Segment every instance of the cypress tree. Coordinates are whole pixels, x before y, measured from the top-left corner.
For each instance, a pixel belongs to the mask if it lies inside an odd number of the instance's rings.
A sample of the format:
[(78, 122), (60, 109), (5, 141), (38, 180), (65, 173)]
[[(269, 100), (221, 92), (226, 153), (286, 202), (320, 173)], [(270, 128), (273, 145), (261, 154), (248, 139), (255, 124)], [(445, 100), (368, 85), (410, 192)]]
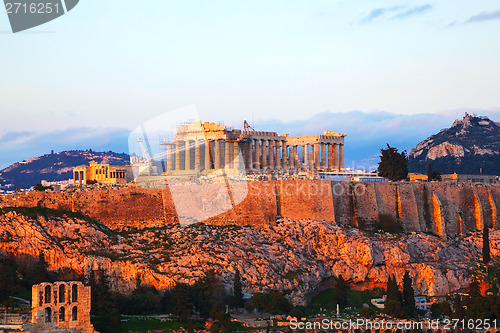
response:
[(337, 279), (337, 282), (335, 287), (337, 304), (339, 304), (339, 307), (344, 308), (347, 304), (346, 285), (345, 281), (342, 276), (343, 275), (339, 275)]
[(409, 306), (413, 308), (414, 308), (415, 305), (414, 290), (412, 286), (412, 280), (409, 275), (409, 271), (405, 271), (404, 277), (403, 280), (403, 305), (405, 306)]
[(490, 262), (491, 258), (490, 253), (489, 234), (489, 230), (487, 226), (485, 225), (483, 229), (483, 240), (482, 255), (484, 264), (488, 264)]
[(243, 303), (243, 298), (242, 285), (240, 273), (238, 269), (236, 269), (233, 285), (234, 297), (234, 306), (237, 308), (242, 308), (244, 304)]
[(428, 179), (429, 182), (433, 180), (433, 174), (434, 176), (431, 165), (429, 162), (427, 169), (427, 173)]

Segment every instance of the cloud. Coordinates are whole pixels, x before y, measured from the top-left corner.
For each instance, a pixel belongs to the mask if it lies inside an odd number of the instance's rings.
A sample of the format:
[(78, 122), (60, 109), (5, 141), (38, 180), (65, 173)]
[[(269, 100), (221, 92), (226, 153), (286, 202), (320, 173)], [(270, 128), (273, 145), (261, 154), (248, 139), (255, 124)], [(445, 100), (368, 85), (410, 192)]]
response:
[(394, 7), (382, 8), (378, 8), (374, 9), (366, 16), (362, 19), (361, 18), (361, 23), (369, 23), (373, 21), (375, 19), (387, 13), (393, 12), (401, 9), (406, 7), (396, 6)]
[(500, 19), (500, 9), (493, 11), (484, 11), (469, 18), (465, 23), (472, 23), (490, 20), (493, 20)]
[(422, 14), (432, 9), (433, 6), (430, 4), (424, 4), (422, 5), (418, 5), (413, 7), (403, 6), (398, 6), (382, 8), (378, 8), (374, 9), (367, 15), (361, 19), (360, 23), (369, 23), (378, 18), (383, 16), (387, 14), (396, 13), (390, 19), (404, 19), (416, 15)]
[(429, 4), (424, 4), (407, 9), (393, 16), (392, 19), (405, 19), (412, 16), (423, 14), (427, 12), (432, 9), (433, 6)]

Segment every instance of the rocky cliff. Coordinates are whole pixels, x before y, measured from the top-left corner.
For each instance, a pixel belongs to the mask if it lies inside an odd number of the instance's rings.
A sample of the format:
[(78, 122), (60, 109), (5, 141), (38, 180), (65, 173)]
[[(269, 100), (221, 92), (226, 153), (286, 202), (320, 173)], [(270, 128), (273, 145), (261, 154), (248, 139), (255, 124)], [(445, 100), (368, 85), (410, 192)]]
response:
[(500, 125), (485, 117), (480, 117), (466, 113), (462, 120), (456, 120), (450, 128), (444, 129), (421, 142), (409, 152), (409, 168), (411, 172), (416, 172), (425, 173), (429, 162), (434, 170), (439, 170), (444, 173), (478, 174), (480, 173), (498, 175), (500, 174)]
[[(385, 283), (389, 274), (395, 274), (400, 284), (406, 269), (414, 280), (414, 286), (421, 294), (440, 295), (466, 287), (470, 281), (470, 271), (475, 270), (480, 254), (481, 233), (472, 233), (465, 238), (445, 239), (429, 235), (412, 233), (408, 234), (366, 233), (356, 228), (311, 220), (279, 219), (274, 226), (264, 225), (258, 229), (231, 225), (223, 226), (196, 224), (185, 227), (170, 225), (118, 232), (108, 228), (97, 221), (83, 215), (37, 208), (19, 208), (15, 209), (3, 209), (0, 214), (0, 251), (38, 256), (39, 251), (43, 250), (51, 269), (69, 267), (84, 274), (91, 268), (103, 267), (110, 275), (113, 289), (129, 293), (135, 285), (135, 278), (140, 273), (145, 283), (161, 288), (170, 287), (178, 282), (192, 282), (203, 274), (203, 270), (214, 267), (229, 290), (236, 267), (241, 271), (245, 291), (283, 290), (295, 304), (302, 304), (308, 300), (321, 283), (341, 274), (352, 283), (368, 283), (372, 286)], [(495, 230), (490, 233), (492, 258), (497, 261), (500, 255), (500, 231)]]

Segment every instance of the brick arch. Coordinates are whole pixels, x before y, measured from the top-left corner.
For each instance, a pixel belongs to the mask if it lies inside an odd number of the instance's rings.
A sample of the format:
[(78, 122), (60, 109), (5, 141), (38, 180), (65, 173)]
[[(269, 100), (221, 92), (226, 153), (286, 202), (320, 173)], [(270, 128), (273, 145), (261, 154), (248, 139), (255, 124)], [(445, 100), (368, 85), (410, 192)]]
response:
[(78, 319), (78, 310), (77, 306), (73, 306), (72, 309), (71, 316), (71, 320), (73, 321), (77, 321)]
[(47, 322), (52, 322), (52, 317), (53, 311), (51, 307), (49, 306), (44, 308), (44, 321)]
[(78, 302), (78, 285), (76, 284), (72, 284), (71, 287), (71, 302)]
[(64, 307), (60, 307), (58, 313), (58, 320), (59, 322), (63, 322), (66, 321), (66, 308)]
[(44, 286), (44, 303), (46, 304), (51, 303), (51, 302), (52, 296), (51, 298), (52, 292), (52, 286), (49, 284), (48, 284)]
[(65, 303), (66, 301), (66, 289), (67, 289), (65, 284), (60, 284), (58, 287), (58, 302), (61, 303)]

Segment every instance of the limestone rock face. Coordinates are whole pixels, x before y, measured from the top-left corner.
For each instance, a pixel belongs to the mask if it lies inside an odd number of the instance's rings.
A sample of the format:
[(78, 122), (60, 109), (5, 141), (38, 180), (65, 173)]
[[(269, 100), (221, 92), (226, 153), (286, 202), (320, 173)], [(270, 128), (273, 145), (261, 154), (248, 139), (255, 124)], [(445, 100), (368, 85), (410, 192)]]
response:
[(500, 163), (500, 126), (488, 118), (466, 113), (462, 120), (456, 120), (450, 128), (444, 129), (421, 142), (409, 151), (409, 168), (411, 172), (416, 172), (425, 173), (427, 169), (427, 165), (431, 162), (433, 170), (440, 170), (444, 173), (451, 173), (476, 174), (481, 173), (496, 175), (500, 171), (499, 167)]
[[(51, 269), (69, 267), (84, 274), (91, 268), (103, 267), (110, 276), (113, 290), (130, 293), (135, 286), (135, 278), (140, 273), (144, 282), (160, 289), (168, 288), (179, 282), (191, 283), (209, 268), (215, 269), (228, 289), (232, 287), (233, 275), (236, 268), (240, 269), (245, 292), (276, 290), (287, 291), (292, 303), (305, 304), (321, 282), (340, 274), (351, 283), (385, 284), (390, 273), (394, 274), (401, 285), (405, 270), (409, 271), (418, 292), (428, 295), (442, 295), (467, 286), (470, 282), (469, 270), (474, 268), (474, 260), (480, 259), (481, 245), (481, 233), (469, 234), (466, 238), (445, 239), (425, 234), (410, 234), (366, 233), (358, 229), (310, 220), (300, 220), (282, 219), (274, 226), (266, 226), (260, 229), (232, 226), (220, 226), (196, 224), (185, 227), (173, 225), (158, 228), (136, 229), (118, 232), (109, 229), (94, 220), (67, 216), (30, 216), (13, 211), (0, 214), (0, 249), (10, 253), (36, 255), (43, 250)], [(500, 253), (500, 230), (491, 230), (490, 235), (492, 260), (498, 260)]]

